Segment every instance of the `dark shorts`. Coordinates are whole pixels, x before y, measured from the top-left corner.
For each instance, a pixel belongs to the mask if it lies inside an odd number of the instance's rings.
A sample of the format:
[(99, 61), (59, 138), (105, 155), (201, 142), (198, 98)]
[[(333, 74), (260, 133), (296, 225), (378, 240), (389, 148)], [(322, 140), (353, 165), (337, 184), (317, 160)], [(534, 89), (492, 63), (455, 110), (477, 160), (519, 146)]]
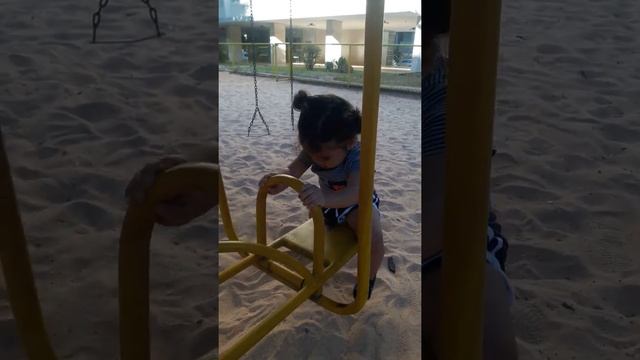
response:
[[(360, 206), (357, 204), (344, 208), (322, 208), (323, 213), (324, 217), (325, 225), (330, 226), (334, 226), (345, 223), (348, 214)], [(372, 197), (372, 203), (379, 211), (380, 200), (376, 192), (374, 190)]]
[[(503, 277), (511, 297), (510, 302), (513, 302), (513, 292), (506, 276), (506, 264), (507, 254), (509, 246), (507, 240), (502, 234), (502, 227), (497, 221), (496, 215), (492, 212), (490, 212), (488, 222), (487, 237), (486, 262), (499, 272)], [(422, 261), (422, 275), (438, 269), (442, 263), (442, 251)]]

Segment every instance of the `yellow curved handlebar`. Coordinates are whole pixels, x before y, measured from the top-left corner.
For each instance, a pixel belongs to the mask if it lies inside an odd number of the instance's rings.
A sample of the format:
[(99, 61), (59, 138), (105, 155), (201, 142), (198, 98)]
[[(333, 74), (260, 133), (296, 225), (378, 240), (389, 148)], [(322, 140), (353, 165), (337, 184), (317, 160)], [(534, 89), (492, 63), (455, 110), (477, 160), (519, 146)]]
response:
[[(294, 190), (299, 193), (303, 190), (304, 183), (298, 179), (289, 175), (280, 174), (271, 177), (260, 188), (257, 196), (256, 209), (256, 220), (257, 242), (259, 244), (266, 245), (266, 200), (268, 188), (273, 185), (284, 184), (290, 187)], [(313, 275), (319, 276), (324, 269), (323, 264), (324, 259), (325, 237), (324, 219), (320, 208), (316, 206), (311, 211), (314, 227)]]
[(218, 201), (218, 186), (219, 170), (218, 165), (206, 163), (191, 163), (178, 166), (167, 171), (159, 176), (150, 191), (144, 203), (130, 205), (125, 216), (120, 239), (119, 260), (119, 278), (120, 328), (121, 360), (149, 360), (149, 245), (154, 223), (153, 208), (161, 201), (170, 199), (188, 189), (202, 192)]

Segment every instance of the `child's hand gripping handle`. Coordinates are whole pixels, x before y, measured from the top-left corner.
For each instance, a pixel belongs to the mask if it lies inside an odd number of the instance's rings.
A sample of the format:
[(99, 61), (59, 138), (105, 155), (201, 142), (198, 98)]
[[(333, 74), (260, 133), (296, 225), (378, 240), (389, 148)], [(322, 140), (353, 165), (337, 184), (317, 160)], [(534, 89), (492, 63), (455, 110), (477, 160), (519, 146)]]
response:
[[(258, 194), (256, 207), (257, 227), (257, 242), (266, 246), (266, 198), (270, 188), (276, 185), (290, 187), (298, 193), (302, 192), (304, 188), (304, 183), (300, 180), (292, 176), (284, 174), (271, 175), (266, 181), (261, 184)], [(311, 216), (313, 220), (314, 230), (314, 256), (313, 275), (319, 275), (323, 269), (324, 253), (324, 242), (325, 238), (324, 219), (320, 207), (316, 206), (311, 208)]]

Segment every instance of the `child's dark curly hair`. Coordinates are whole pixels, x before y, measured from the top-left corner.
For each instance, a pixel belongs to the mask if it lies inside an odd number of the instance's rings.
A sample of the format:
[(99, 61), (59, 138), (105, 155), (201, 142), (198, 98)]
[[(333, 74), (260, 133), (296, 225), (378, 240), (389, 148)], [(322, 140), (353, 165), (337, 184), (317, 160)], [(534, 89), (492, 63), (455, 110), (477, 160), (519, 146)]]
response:
[(339, 143), (355, 138), (361, 131), (361, 125), (362, 119), (360, 111), (344, 99), (335, 95), (321, 95), (311, 96), (301, 89), (295, 96), (293, 102), (294, 109), (299, 110), (300, 114), (298, 124), (299, 141), (301, 145), (307, 146), (311, 152), (315, 152), (320, 151), (322, 144), (332, 141)]
[(441, 34), (445, 34), (449, 32), (451, 7), (450, 0), (427, 0), (422, 3), (423, 10), (422, 23), (422, 32), (428, 37), (433, 37)]

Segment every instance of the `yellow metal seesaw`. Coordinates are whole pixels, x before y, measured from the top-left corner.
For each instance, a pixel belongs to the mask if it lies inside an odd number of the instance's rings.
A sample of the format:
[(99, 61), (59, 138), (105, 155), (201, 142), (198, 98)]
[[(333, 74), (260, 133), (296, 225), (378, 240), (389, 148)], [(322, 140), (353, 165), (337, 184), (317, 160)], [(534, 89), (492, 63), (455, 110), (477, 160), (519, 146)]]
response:
[[(288, 175), (278, 175), (271, 178), (258, 190), (256, 216), (257, 239), (256, 243), (239, 241), (231, 223), (231, 218), (223, 187), (221, 188), (220, 203), (221, 218), (229, 241), (220, 241), (218, 248), (220, 253), (237, 252), (245, 257), (219, 273), (219, 284), (223, 283), (241, 271), (253, 265), (285, 284), (297, 292), (294, 296), (222, 351), (220, 355), (221, 360), (237, 359), (249, 350), (300, 305), (306, 300), (311, 300), (328, 310), (337, 314), (347, 315), (356, 313), (364, 306), (368, 290), (371, 243), (371, 199), (373, 188), (381, 64), (384, 0), (368, 0), (367, 5), (365, 31), (365, 57), (362, 114), (363, 120), (361, 138), (361, 168), (359, 193), (358, 238), (346, 225), (326, 230), (320, 208), (311, 209), (313, 218), (268, 245), (266, 239), (266, 209), (267, 187), (276, 184), (285, 184), (300, 193), (304, 183)], [(322, 294), (323, 285), (356, 254), (358, 254), (357, 287), (361, 290), (352, 303), (341, 303)], [(308, 270), (303, 264), (279, 249), (286, 248), (313, 260), (312, 271)]]
[[(160, 175), (143, 204), (130, 206), (126, 214), (120, 239), (119, 275), (120, 330), (121, 360), (146, 360), (150, 359), (149, 346), (149, 245), (154, 224), (153, 209), (157, 203), (165, 199), (169, 199), (186, 189), (198, 190), (213, 196), (217, 196), (217, 183), (219, 176), (219, 170), (217, 165), (206, 163), (192, 163), (175, 167)], [(18, 208), (5, 147), (0, 132), (0, 228), (4, 232), (0, 241), (0, 256), (11, 306), (16, 322), (17, 330), (28, 358), (34, 360), (54, 360), (56, 357), (46, 331), (34, 281), (25, 235)]]
[[(346, 225), (326, 230), (320, 208), (312, 208), (312, 219), (267, 245), (266, 226), (266, 210), (267, 188), (275, 184), (285, 184), (300, 193), (304, 183), (290, 176), (278, 175), (270, 178), (258, 192), (256, 211), (256, 226), (257, 238), (255, 243), (240, 241), (233, 229), (223, 186), (221, 184), (220, 209), (224, 227), (229, 241), (219, 241), (218, 249), (219, 253), (237, 252), (245, 257), (219, 273), (220, 284), (252, 265), (257, 267), (297, 292), (293, 297), (249, 330), (220, 353), (220, 360), (238, 359), (306, 300), (311, 300), (328, 310), (337, 314), (345, 315), (357, 313), (365, 304), (369, 286), (369, 268), (371, 260), (371, 195), (373, 191), (373, 181), (380, 87), (380, 68), (382, 48), (382, 30), (384, 11), (384, 0), (368, 0), (365, 30), (365, 59), (363, 88), (360, 181), (359, 203), (358, 242), (353, 232)], [(341, 303), (322, 294), (323, 285), (356, 254), (358, 254), (358, 289), (362, 289), (352, 303)], [(277, 249), (286, 248), (313, 260), (312, 271), (308, 270), (303, 264), (291, 256)]]

